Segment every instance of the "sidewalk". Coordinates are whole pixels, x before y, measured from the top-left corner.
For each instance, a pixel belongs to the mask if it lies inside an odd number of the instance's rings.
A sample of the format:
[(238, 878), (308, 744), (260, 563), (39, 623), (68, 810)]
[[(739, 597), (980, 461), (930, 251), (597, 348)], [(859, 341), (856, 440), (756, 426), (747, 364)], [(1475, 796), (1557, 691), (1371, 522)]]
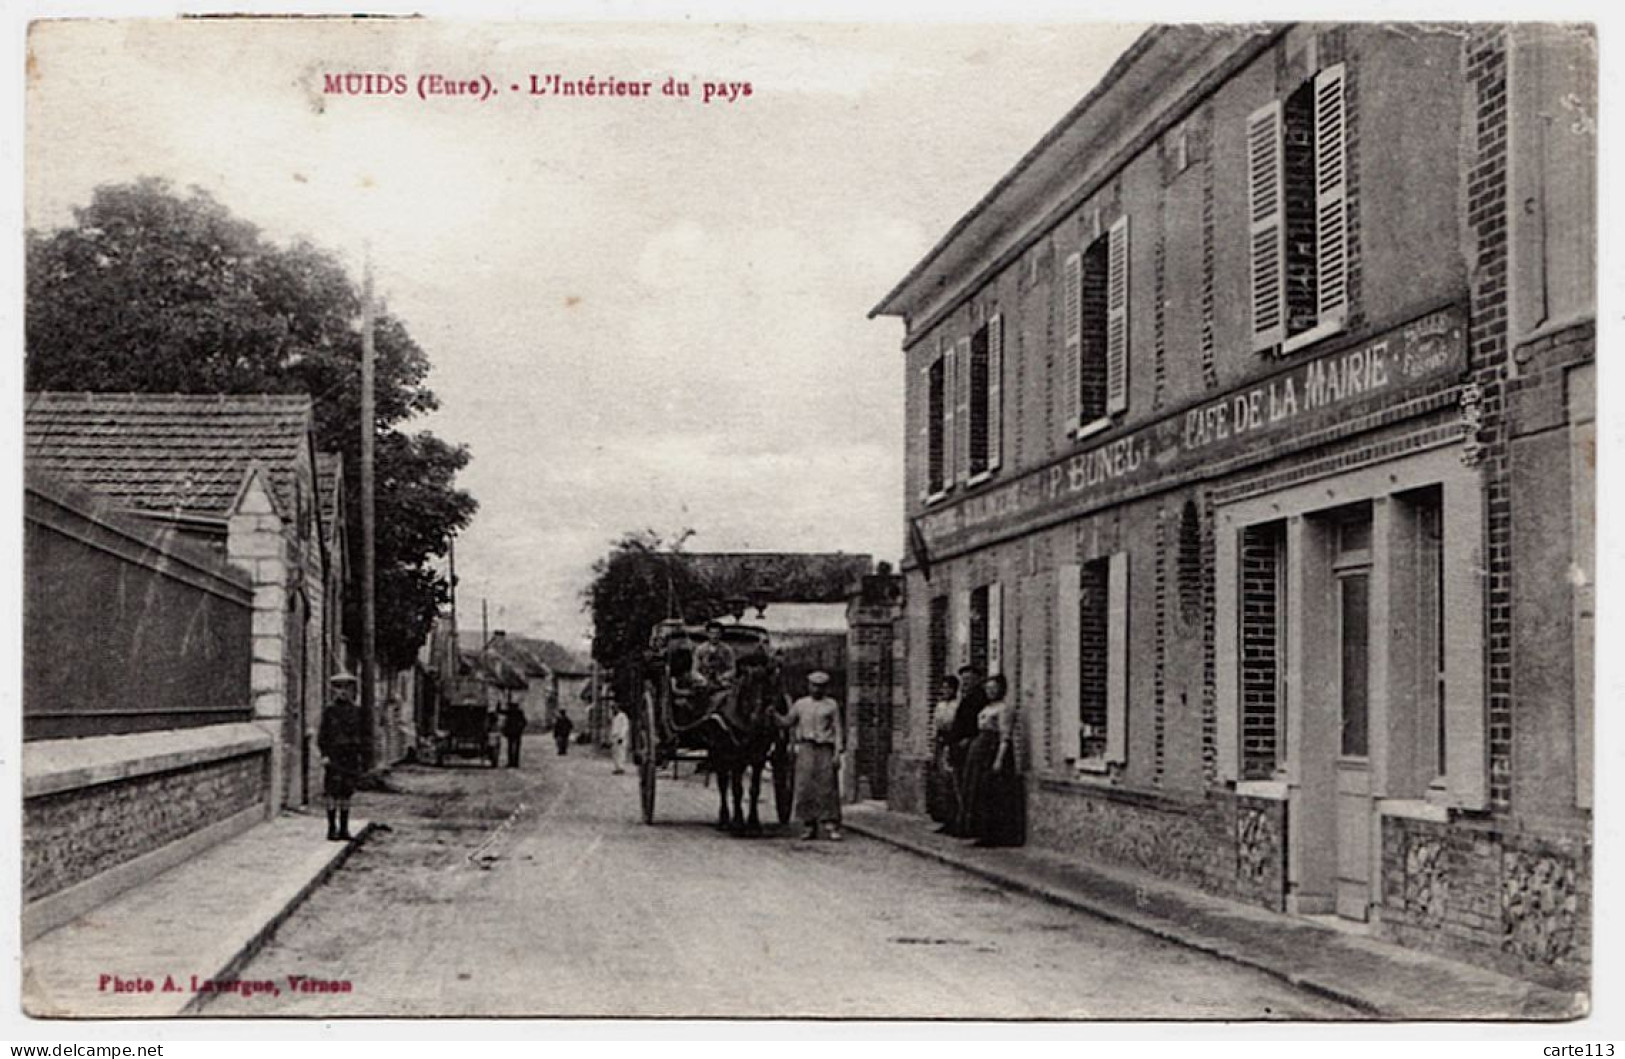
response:
[[(196, 990), (205, 983), (230, 981), (294, 909), (365, 838), (371, 824), (352, 819), (353, 840), (343, 843), (324, 840), (325, 820), (318, 814), (283, 813), (132, 889), (24, 946), (22, 975), (23, 1011), (36, 1018), (162, 1018), (196, 1013), (213, 994)], [(115, 978), (138, 991), (115, 991)]]
[(1351, 1006), (1384, 1020), (1562, 1020), (1585, 1015), (1589, 1005), (1584, 995), (1561, 992), (1482, 969), (1207, 894), (1145, 874), (1082, 864), (1055, 852), (1027, 847), (983, 849), (934, 832), (934, 823), (924, 817), (896, 813), (872, 802), (843, 807), (843, 820), (848, 829), (1044, 899), (1145, 931), (1158, 937), (1274, 975), (1302, 989)]

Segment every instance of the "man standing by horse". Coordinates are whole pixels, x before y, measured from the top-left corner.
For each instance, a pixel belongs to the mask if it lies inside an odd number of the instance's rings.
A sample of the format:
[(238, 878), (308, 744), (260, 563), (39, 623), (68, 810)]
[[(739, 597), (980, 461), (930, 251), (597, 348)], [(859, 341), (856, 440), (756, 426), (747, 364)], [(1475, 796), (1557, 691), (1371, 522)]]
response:
[(828, 695), (829, 675), (822, 671), (815, 671), (807, 676), (808, 694), (794, 702), (778, 723), (792, 729), (795, 748), (794, 815), (807, 827), (805, 839), (818, 839), (822, 827), (827, 826), (829, 839), (839, 841), (841, 816), (838, 769), (845, 747), (844, 711), (841, 703)]

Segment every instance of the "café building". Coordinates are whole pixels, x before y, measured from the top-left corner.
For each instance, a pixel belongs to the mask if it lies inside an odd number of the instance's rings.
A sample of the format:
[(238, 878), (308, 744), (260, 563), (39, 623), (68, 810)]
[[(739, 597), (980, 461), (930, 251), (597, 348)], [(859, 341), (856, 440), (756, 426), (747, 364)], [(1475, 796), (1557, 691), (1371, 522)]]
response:
[[(907, 697), (893, 726), (891, 804), (922, 812), (934, 779), (930, 711), (944, 675), (968, 661), (1008, 677), (1018, 712), (1029, 843), (1168, 877), (1219, 894), (1558, 982), (1584, 975), (1590, 954), (1590, 364), (1593, 358), (1592, 140), (1564, 99), (1595, 99), (1588, 40), (1531, 29), (1302, 25), (1153, 28), (873, 309), (906, 324)], [(1520, 643), (1544, 649), (1540, 662), (1514, 666)]]

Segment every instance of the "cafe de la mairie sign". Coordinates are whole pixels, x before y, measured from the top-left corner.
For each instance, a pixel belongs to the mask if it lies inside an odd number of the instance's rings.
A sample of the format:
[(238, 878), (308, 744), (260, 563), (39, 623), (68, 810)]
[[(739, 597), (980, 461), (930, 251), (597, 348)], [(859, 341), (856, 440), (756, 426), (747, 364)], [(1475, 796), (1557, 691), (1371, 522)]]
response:
[(1280, 455), (1320, 442), (1328, 431), (1423, 394), (1444, 389), (1460, 381), (1466, 365), (1465, 320), (1459, 307), (1438, 310), (1363, 343), (1294, 364), (1255, 384), (1171, 414), (1134, 431), (1077, 452), (1000, 485), (988, 487), (919, 517), (918, 525), (934, 557), (955, 553), (1123, 500), (1221, 471), (1233, 464)]

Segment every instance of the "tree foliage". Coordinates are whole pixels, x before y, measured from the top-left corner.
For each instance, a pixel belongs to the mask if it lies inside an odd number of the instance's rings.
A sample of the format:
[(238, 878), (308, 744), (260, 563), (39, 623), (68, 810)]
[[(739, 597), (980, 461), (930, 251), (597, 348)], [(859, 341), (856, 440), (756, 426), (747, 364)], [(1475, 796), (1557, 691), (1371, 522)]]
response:
[[(162, 180), (144, 179), (134, 183), (99, 187), (68, 228), (28, 235), (25, 376), (30, 390), (208, 393), (308, 393), (314, 398), (318, 449), (344, 454), (347, 490), (359, 496), (361, 294), (334, 256), (305, 241), (279, 248), (200, 189), (181, 196)], [(430, 364), (401, 321), (384, 311), (375, 319), (377, 642), (379, 661), (390, 667), (409, 665), (449, 587), (430, 562), (472, 517), (477, 503), (453, 484), (470, 453), (425, 432), (407, 433), (398, 426), (439, 403), (424, 383)], [(360, 640), (359, 504), (350, 504), (350, 538), (357, 548), (345, 624), (353, 643)]]
[(672, 616), (694, 623), (722, 615), (728, 603), (717, 598), (710, 585), (686, 562), (682, 548), (694, 531), (686, 529), (669, 541), (652, 528), (624, 534), (593, 566), (593, 580), (583, 592), (583, 605), (593, 616), (593, 659), (610, 666), (638, 655), (647, 644), (649, 633), (656, 623)]

